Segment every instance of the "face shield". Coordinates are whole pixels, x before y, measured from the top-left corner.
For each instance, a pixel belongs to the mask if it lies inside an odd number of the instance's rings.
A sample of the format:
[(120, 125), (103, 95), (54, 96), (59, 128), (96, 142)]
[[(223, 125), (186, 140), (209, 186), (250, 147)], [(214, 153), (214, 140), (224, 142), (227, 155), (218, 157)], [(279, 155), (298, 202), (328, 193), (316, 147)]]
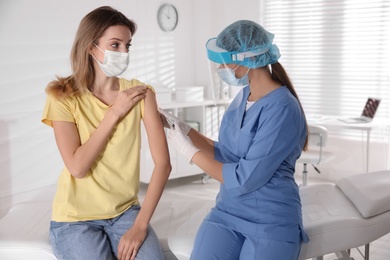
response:
[[(251, 68), (250, 66), (249, 68), (247, 62), (252, 59), (267, 52), (269, 50), (254, 50), (243, 52), (230, 52), (216, 45), (217, 38), (211, 38), (206, 44), (207, 54), (209, 62), (209, 69), (214, 99), (224, 99), (231, 98), (234, 94), (232, 96), (230, 86), (236, 86), (241, 87), (249, 84), (248, 73)], [(239, 78), (235, 77), (235, 70), (240, 66), (244, 66), (248, 68), (247, 73)], [(234, 66), (226, 67), (225, 64), (237, 64)]]

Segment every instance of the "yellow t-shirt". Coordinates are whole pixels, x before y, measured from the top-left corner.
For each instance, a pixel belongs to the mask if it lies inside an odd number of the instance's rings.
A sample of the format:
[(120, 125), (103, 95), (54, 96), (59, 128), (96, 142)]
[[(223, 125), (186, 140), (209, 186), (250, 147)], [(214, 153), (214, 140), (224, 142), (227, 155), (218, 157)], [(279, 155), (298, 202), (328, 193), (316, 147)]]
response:
[[(53, 201), (52, 220), (62, 222), (105, 219), (114, 217), (122, 213), (133, 205), (139, 204), (138, 199), (139, 183), (141, 136), (140, 126), (144, 110), (144, 100), (134, 106), (128, 115), (116, 126), (106, 147), (101, 153), (85, 177), (81, 179), (74, 178), (64, 166), (59, 178), (57, 190)], [(64, 121), (76, 123), (82, 145), (86, 142), (102, 120), (109, 107), (96, 98), (91, 92), (79, 96), (60, 100), (48, 94), (42, 118), (43, 123), (52, 126), (52, 121)], [(130, 80), (120, 79), (120, 91), (140, 85), (146, 85), (136, 80)]]

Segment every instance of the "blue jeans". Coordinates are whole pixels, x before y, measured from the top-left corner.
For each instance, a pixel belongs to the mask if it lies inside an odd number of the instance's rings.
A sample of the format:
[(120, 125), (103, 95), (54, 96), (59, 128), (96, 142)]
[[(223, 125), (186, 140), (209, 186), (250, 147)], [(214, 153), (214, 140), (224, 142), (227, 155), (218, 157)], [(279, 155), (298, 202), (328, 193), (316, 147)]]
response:
[[(140, 210), (140, 206), (133, 206), (122, 214), (112, 219), (74, 222), (58, 222), (52, 221), (50, 227), (50, 239), (54, 254), (60, 260), (112, 260), (118, 259), (118, 245), (121, 238), (124, 234), (133, 224)], [(146, 238), (138, 252), (136, 259), (157, 260), (164, 259), (161, 247), (156, 234), (149, 224), (148, 233)]]

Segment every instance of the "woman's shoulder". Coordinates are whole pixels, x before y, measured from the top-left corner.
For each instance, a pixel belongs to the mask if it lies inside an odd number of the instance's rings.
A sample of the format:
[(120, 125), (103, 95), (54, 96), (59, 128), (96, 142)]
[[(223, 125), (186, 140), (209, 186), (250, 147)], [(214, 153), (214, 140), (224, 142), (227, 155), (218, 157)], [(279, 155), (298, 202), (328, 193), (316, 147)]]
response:
[(154, 88), (152, 86), (140, 81), (137, 79), (129, 79), (121, 78), (120, 81), (120, 88), (124, 90), (125, 89), (134, 88), (132, 87), (141, 86), (145, 86), (149, 88), (154, 92), (155, 92)]

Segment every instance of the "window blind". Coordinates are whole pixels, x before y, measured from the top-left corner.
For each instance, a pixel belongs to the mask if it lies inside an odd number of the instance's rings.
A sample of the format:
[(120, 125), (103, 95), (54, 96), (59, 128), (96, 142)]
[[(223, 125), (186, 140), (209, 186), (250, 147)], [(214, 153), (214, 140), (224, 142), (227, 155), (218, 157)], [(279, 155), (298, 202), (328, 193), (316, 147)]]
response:
[[(306, 113), (310, 115), (331, 115), (343, 117), (352, 117), (360, 115), (368, 97), (382, 98), (376, 117), (390, 117), (390, 0), (374, 0), (370, 1), (354, 0), (261, 0), (261, 13), (260, 22), (266, 29), (275, 34), (274, 42), (279, 46), (282, 55), (280, 61), (287, 71), (292, 80)], [(351, 137), (352, 133), (340, 133), (342, 135)]]

